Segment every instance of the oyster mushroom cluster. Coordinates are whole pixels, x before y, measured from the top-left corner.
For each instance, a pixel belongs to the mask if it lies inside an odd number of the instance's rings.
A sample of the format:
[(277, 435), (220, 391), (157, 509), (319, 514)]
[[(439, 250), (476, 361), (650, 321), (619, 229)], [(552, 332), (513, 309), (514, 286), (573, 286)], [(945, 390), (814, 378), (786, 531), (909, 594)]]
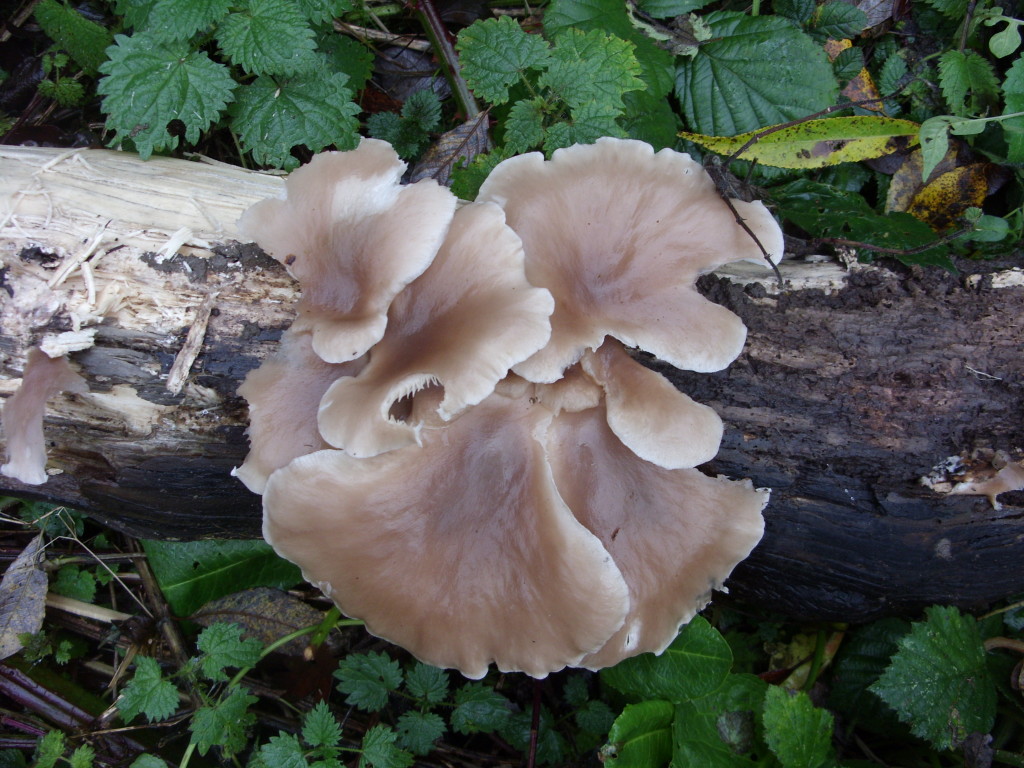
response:
[[(507, 160), (492, 171), (476, 201), (459, 207), (450, 192), (429, 180), (401, 186), (404, 165), (386, 143), (367, 138), (352, 152), (323, 154), (289, 176), (284, 198), (259, 202), (242, 216), (241, 230), (287, 267), (302, 285), (302, 299), (277, 354), (249, 375), (239, 391), (251, 403), (250, 454), (235, 474), (252, 490), (263, 495), (265, 538), (350, 616), (428, 663), (480, 679), (491, 665), (541, 678), (568, 665), (599, 669), (641, 652), (661, 652), (761, 538), (767, 491), (695, 470), (717, 453), (723, 430), (720, 418), (628, 355), (627, 346), (642, 349), (684, 370), (720, 371), (740, 353), (747, 332), (738, 317), (695, 291), (696, 276), (737, 259), (762, 261), (761, 249), (739, 225), (704, 170), (687, 155), (617, 138)], [(733, 202), (749, 227), (775, 258), (782, 253), (781, 231), (761, 203)]]

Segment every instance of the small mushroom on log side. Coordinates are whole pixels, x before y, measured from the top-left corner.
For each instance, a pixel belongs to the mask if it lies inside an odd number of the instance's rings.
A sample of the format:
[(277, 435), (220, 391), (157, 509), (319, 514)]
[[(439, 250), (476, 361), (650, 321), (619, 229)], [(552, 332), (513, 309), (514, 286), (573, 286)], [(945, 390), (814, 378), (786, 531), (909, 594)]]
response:
[[(1024, 272), (1017, 257), (960, 264), (963, 274), (881, 265), (782, 262), (785, 290), (777, 291), (772, 278), (720, 271), (699, 280), (701, 293), (739, 315), (748, 329), (747, 343), (738, 360), (722, 373), (688, 373), (650, 363), (695, 400), (715, 408), (724, 421), (723, 445), (709, 469), (772, 489), (764, 540), (729, 579), (730, 597), (803, 618), (857, 621), (945, 602), (973, 608), (1024, 590), (1024, 493), (1004, 492), (996, 511), (986, 498), (937, 492), (918, 482), (946, 457), (986, 449), (1019, 462), (1024, 441), (1022, 367)], [(46, 337), (82, 329), (95, 331), (93, 345), (67, 355), (89, 385), (89, 394), (60, 394), (49, 400), (45, 429), (48, 482), (34, 487), (0, 476), (0, 492), (81, 508), (113, 526), (145, 538), (259, 537), (260, 500), (228, 473), (247, 456), (247, 407), (236, 391), (247, 373), (271, 354), (291, 320), (298, 287), (282, 266), (241, 240), (234, 221), (255, 201), (284, 194), (282, 179), (220, 165), (155, 158), (145, 164), (125, 152), (0, 147), (0, 398), (6, 401), (19, 387), (28, 353)], [(215, 293), (205, 332), (178, 395), (167, 390), (167, 377), (206, 298)]]

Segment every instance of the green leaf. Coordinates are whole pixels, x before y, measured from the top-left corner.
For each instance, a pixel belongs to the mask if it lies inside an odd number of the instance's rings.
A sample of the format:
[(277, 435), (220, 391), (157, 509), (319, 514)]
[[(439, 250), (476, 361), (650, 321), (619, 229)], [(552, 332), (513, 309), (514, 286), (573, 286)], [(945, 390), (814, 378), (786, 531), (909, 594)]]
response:
[(534, 99), (525, 99), (518, 101), (510, 108), (503, 125), (504, 133), (504, 145), (507, 150), (514, 154), (526, 152), (539, 146), (543, 140), (544, 134), (544, 119), (546, 103), (544, 99), (539, 97)]
[(412, 124), (421, 132), (426, 133), (434, 130), (439, 126), (441, 118), (441, 103), (438, 97), (432, 90), (424, 89), (411, 94), (403, 104), (401, 112), (402, 118)]
[(697, 616), (688, 623), (669, 647), (659, 657), (649, 653), (627, 659), (601, 673), (602, 680), (623, 693), (643, 699), (663, 699), (676, 702), (698, 698), (715, 690), (723, 683), (732, 665), (732, 654), (726, 639), (701, 616)]
[(857, 37), (868, 25), (867, 13), (855, 6), (841, 1), (832, 1), (818, 7), (813, 19), (813, 30), (816, 35), (821, 38), (843, 39)]
[(95, 757), (95, 750), (89, 745), (82, 745), (75, 749), (68, 760), (70, 768), (92, 768)]
[(134, 719), (138, 714), (143, 713), (150, 722), (166, 719), (176, 711), (178, 703), (178, 692), (173, 684), (163, 679), (161, 670), (156, 660), (145, 656), (135, 656), (136, 669), (132, 678), (125, 686), (115, 703), (123, 719), (127, 723)]
[(85, 18), (81, 13), (56, 0), (40, 0), (34, 11), (35, 18), (46, 35), (61, 49), (67, 52), (83, 70), (90, 74), (95, 74), (107, 57), (106, 49), (113, 41), (111, 34), (102, 26)]
[(904, 58), (897, 53), (888, 57), (879, 72), (878, 81), (878, 87), (881, 94), (886, 95), (894, 93), (900, 86), (908, 73), (908, 69)]
[(654, 700), (626, 706), (614, 723), (609, 733), (608, 742), (600, 751), (603, 764), (612, 768), (654, 768), (667, 765), (672, 756), (672, 724), (674, 716), (674, 706), (667, 701)]
[(250, 694), (246, 689), (239, 686), (230, 689), (229, 694), (212, 706), (202, 707), (195, 711), (190, 727), (192, 734), (191, 740), (196, 746), (201, 755), (205, 755), (211, 747), (218, 746), (228, 755), (236, 754), (245, 748), (248, 743), (246, 731), (256, 720), (255, 714), (248, 711), (249, 707), (258, 701), (257, 697)]
[(397, 734), (387, 726), (377, 725), (365, 733), (362, 745), (362, 752), (359, 762), (359, 768), (406, 768), (414, 762), (412, 755), (396, 746)]
[(353, 0), (298, 0), (299, 9), (310, 22), (327, 24), (344, 13), (353, 10), (354, 6)]
[(200, 664), (203, 675), (213, 681), (227, 681), (229, 676), (224, 671), (226, 667), (240, 668), (254, 666), (261, 658), (262, 644), (254, 638), (241, 640), (242, 629), (238, 624), (218, 622), (211, 625), (203, 630), (197, 639), (197, 647), (203, 654), (200, 658)]
[(480, 683), (470, 683), (457, 690), (455, 694), (455, 708), (452, 713), (450, 721), (453, 729), (459, 733), (467, 735), (480, 732), (494, 732), (507, 723), (511, 713), (511, 702), (492, 688)]
[(668, 147), (675, 147), (677, 132), (681, 126), (680, 119), (667, 100), (646, 91), (634, 91), (623, 95), (626, 106), (626, 113), (617, 120), (630, 138), (637, 139), (652, 145), (655, 151)]
[(880, 677), (898, 648), (898, 641), (910, 630), (910, 622), (899, 618), (886, 618), (851, 631), (844, 639), (837, 656), (831, 683), (828, 705), (857, 724), (865, 723), (874, 730), (884, 732), (888, 729), (888, 725), (896, 721), (895, 712), (869, 691), (869, 687)]
[[(800, 169), (821, 167), (878, 158), (890, 154), (900, 148), (897, 139), (901, 137), (916, 137), (920, 126), (914, 122), (871, 115), (863, 115), (812, 120), (776, 131), (762, 137), (744, 151), (741, 157), (745, 160), (757, 160), (760, 164), (775, 167)], [(722, 155), (730, 155), (742, 147), (758, 132), (749, 132), (733, 137), (714, 137), (682, 132), (680, 136)]]
[(276, 768), (308, 768), (309, 764), (305, 757), (303, 749), (299, 741), (293, 734), (281, 734), (271, 737), (268, 742), (260, 747), (259, 756), (264, 765)]
[(320, 700), (303, 718), (302, 739), (312, 747), (335, 747), (341, 739), (341, 729), (336, 719), (325, 702)]
[(529, 69), (541, 69), (547, 65), (550, 55), (547, 42), (540, 36), (527, 34), (509, 15), (476, 22), (459, 33), (456, 48), (460, 55), (460, 64), (463, 76), (477, 97), (493, 104), (502, 104), (508, 100), (510, 87), (518, 81)]
[(802, 25), (810, 21), (817, 8), (815, 0), (774, 0), (772, 7), (774, 13), (778, 15), (789, 19), (798, 24)]
[(409, 750), (416, 755), (426, 755), (434, 749), (435, 742), (443, 736), (446, 730), (445, 722), (440, 716), (434, 713), (411, 710), (401, 714), (396, 723), (397, 741), (398, 745)]
[(752, 768), (766, 763), (765, 756), (755, 754), (761, 748), (757, 733), (757, 716), (762, 710), (767, 684), (753, 674), (730, 674), (720, 688), (706, 696), (676, 705), (673, 727), (674, 749), (674, 765), (699, 765), (703, 768)]
[(62, 731), (56, 730), (47, 732), (37, 743), (35, 754), (35, 768), (52, 768), (62, 756), (65, 748), (65, 737)]
[(398, 663), (383, 653), (369, 653), (365, 654), (354, 654), (342, 659), (334, 675), (339, 681), (337, 685), (338, 690), (347, 695), (346, 702), (368, 712), (376, 712), (384, 707), (391, 692), (397, 691), (402, 684), (402, 673)]
[(671, 18), (699, 10), (714, 1), (712, 0), (638, 0), (637, 5), (643, 12), (655, 19)]
[(156, 0), (152, 5), (146, 24), (146, 33), (159, 42), (171, 42), (189, 39), (198, 32), (205, 30), (213, 24), (226, 16), (231, 6), (231, 0)]
[(954, 19), (960, 19), (965, 16), (967, 7), (969, 0), (925, 0), (925, 2), (947, 17)]
[(575, 721), (582, 731), (598, 736), (606, 736), (616, 719), (615, 713), (611, 709), (604, 701), (594, 700), (586, 702), (576, 709)]
[(269, 77), (260, 77), (240, 92), (238, 101), (231, 108), (232, 126), (238, 133), (243, 147), (252, 154), (256, 162), (289, 170), (297, 167), (299, 161), (290, 154), (293, 148), (302, 145), (314, 153), (333, 143), (339, 150), (353, 149), (358, 142), (358, 123), (355, 117), (361, 109), (351, 101), (352, 94), (347, 85), (346, 76), (340, 73), (316, 73), (280, 83)]
[(624, 130), (615, 122), (621, 110), (591, 102), (570, 110), (570, 121), (556, 122), (545, 131), (544, 150), (548, 154), (559, 148), (579, 144), (589, 144), (604, 136), (624, 137)]
[(159, 585), (173, 612), (178, 616), (189, 616), (210, 600), (255, 586), (269, 586), (285, 589), (303, 581), (298, 568), (279, 557), (267, 543), (261, 541), (206, 540), (180, 543), (151, 541), (143, 541), (144, 548)]
[(858, 47), (854, 46), (841, 51), (832, 62), (834, 72), (837, 78), (841, 83), (848, 82), (859, 75), (864, 66), (864, 62), (863, 51)]
[(563, 689), (563, 696), (567, 704), (572, 708), (577, 709), (581, 707), (589, 700), (590, 696), (586, 679), (581, 675), (576, 675), (567, 679)]
[[(1011, 65), (1007, 71), (1003, 84), (1003, 90), (1005, 101), (1004, 115), (1024, 112), (1024, 54)], [(1002, 126), (1008, 146), (1007, 161), (1018, 163), (1024, 162), (1024, 116), (1017, 116), (1003, 121)]]
[[(957, 115), (965, 115), (969, 112), (978, 112), (987, 99), (998, 94), (998, 81), (991, 63), (973, 51), (950, 50), (943, 53), (939, 60), (939, 80), (942, 91), (951, 112)], [(967, 101), (967, 95), (971, 96), (970, 104)]]
[(78, 566), (66, 566), (59, 569), (56, 577), (51, 585), (51, 590), (57, 594), (85, 602), (90, 603), (95, 599), (96, 591), (96, 579), (90, 572), (81, 570)]
[(913, 734), (930, 742), (936, 749), (945, 750), (956, 746), (970, 733), (989, 733), (994, 722), (997, 699), (996, 690), (986, 665), (985, 653), (975, 620), (951, 607), (932, 607), (926, 611), (926, 621), (913, 624), (910, 633), (900, 640), (899, 649), (887, 670), (870, 689), (895, 710), (901, 719), (909, 725)]
[(705, 19), (712, 29), (713, 38), (702, 45), (696, 57), (680, 59), (676, 74), (676, 91), (691, 130), (708, 135), (731, 135), (789, 121), (821, 110), (833, 104), (838, 97), (838, 84), (823, 48), (787, 20), (776, 16), (749, 16), (743, 13), (719, 11), (708, 14)]
[(818, 768), (829, 758), (834, 725), (832, 714), (825, 710), (816, 708), (805, 693), (801, 692), (791, 695), (786, 689), (770, 685), (765, 696), (763, 718), (765, 740), (784, 768)]
[(355, 93), (364, 88), (373, 72), (374, 56), (369, 47), (352, 38), (337, 34), (332, 31), (330, 35), (321, 35), (318, 41), (318, 48), (328, 59), (328, 70), (344, 73), (348, 78), (347, 87)]
[(411, 696), (421, 702), (429, 704), (438, 704), (448, 697), (449, 683), (448, 673), (444, 670), (418, 661), (406, 674), (406, 689)]
[(922, 177), (925, 181), (930, 177), (934, 169), (947, 153), (948, 147), (948, 134), (950, 125), (955, 118), (948, 116), (938, 116), (927, 119), (921, 124), (919, 134), (922, 156)]
[(130, 765), (129, 768), (167, 768), (167, 763), (160, 758), (152, 754), (144, 753), (136, 758)]
[(107, 128), (116, 132), (116, 145), (130, 138), (144, 160), (154, 152), (177, 147), (178, 138), (167, 133), (167, 124), (178, 118), (184, 124), (186, 141), (196, 143), (201, 133), (219, 118), (232, 97), (233, 81), (226, 66), (211, 61), (205, 52), (190, 51), (185, 43), (161, 44), (145, 34), (128, 37), (121, 35), (115, 37), (116, 45), (106, 49), (110, 59), (98, 68), (105, 76), (97, 84), (97, 92), (103, 96), (102, 109), (108, 115)]
[(263, 74), (292, 75), (309, 70), (316, 65), (314, 35), (295, 3), (287, 0), (243, 0), (242, 10), (231, 14), (218, 26), (217, 37), (224, 52), (230, 59), (248, 72), (259, 75)]
[[(546, 707), (541, 707), (539, 725), (537, 732), (537, 763), (560, 766), (565, 764), (566, 742), (556, 729), (551, 711)], [(513, 714), (499, 731), (501, 737), (514, 747), (525, 753), (530, 747), (532, 735), (532, 716), (530, 712), (521, 711)]]
[(597, 30), (586, 33), (573, 29), (555, 35), (551, 61), (547, 70), (538, 81), (541, 86), (549, 89), (574, 109), (593, 103), (623, 110), (622, 97), (626, 92), (643, 88), (644, 83), (638, 78), (640, 67), (633, 53), (633, 44), (616, 37), (604, 34)]

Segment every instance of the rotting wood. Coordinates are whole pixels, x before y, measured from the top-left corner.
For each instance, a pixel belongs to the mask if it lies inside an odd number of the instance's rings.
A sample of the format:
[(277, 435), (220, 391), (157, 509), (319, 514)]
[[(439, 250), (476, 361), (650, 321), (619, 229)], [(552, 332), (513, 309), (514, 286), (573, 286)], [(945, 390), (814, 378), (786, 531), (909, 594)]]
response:
[[(1019, 460), (1024, 443), (1024, 393), (1021, 356), (1024, 281), (1013, 264), (985, 264), (983, 273), (953, 276), (936, 271), (786, 261), (781, 265), (787, 288), (780, 293), (770, 272), (757, 268), (702, 280), (705, 292), (741, 315), (751, 331), (744, 354), (726, 371), (709, 375), (664, 370), (683, 390), (720, 411), (728, 427), (722, 451), (709, 469), (773, 488), (765, 540), (729, 582), (733, 596), (808, 619), (856, 620), (941, 602), (972, 606), (1024, 591), (1024, 494), (1005, 494), (998, 512), (982, 497), (942, 496), (917, 481), (950, 455), (981, 449), (1000, 450)], [(252, 246), (235, 242), (234, 221), (249, 204), (282, 191), (281, 179), (223, 166), (157, 158), (146, 163), (119, 152), (0, 148), (0, 398), (15, 391), (28, 348), (45, 342), (51, 350), (66, 350), (89, 382), (90, 394), (53, 400), (46, 426), (52, 475), (46, 485), (31, 487), (0, 477), (0, 493), (31, 495), (84, 510), (115, 527), (143, 537), (259, 536), (259, 500), (228, 474), (246, 455), (246, 405), (235, 393), (240, 380), (268, 354), (291, 319), (296, 286), (283, 269)]]

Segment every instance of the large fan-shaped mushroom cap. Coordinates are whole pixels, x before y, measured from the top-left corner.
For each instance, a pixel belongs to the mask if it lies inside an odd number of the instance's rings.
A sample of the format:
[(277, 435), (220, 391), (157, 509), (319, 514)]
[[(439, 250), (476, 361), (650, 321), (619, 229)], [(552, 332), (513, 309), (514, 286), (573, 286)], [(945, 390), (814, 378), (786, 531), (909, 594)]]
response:
[[(498, 165), (482, 186), (477, 200), (495, 202), (504, 207), (508, 223), (523, 239), (528, 280), (551, 291), (555, 298), (551, 340), (545, 348), (513, 370), (534, 382), (552, 382), (588, 349), (596, 349), (608, 335), (649, 352), (679, 368), (698, 371), (718, 371), (738, 356), (745, 339), (745, 326), (732, 312), (701, 297), (693, 286), (697, 276), (736, 259), (763, 260), (760, 248), (744, 231), (702, 167), (685, 154), (666, 149), (655, 154), (649, 145), (638, 141), (605, 138), (592, 145), (577, 145), (557, 150), (548, 162), (538, 152), (511, 158)], [(774, 261), (782, 257), (782, 231), (762, 203), (733, 203)]]

